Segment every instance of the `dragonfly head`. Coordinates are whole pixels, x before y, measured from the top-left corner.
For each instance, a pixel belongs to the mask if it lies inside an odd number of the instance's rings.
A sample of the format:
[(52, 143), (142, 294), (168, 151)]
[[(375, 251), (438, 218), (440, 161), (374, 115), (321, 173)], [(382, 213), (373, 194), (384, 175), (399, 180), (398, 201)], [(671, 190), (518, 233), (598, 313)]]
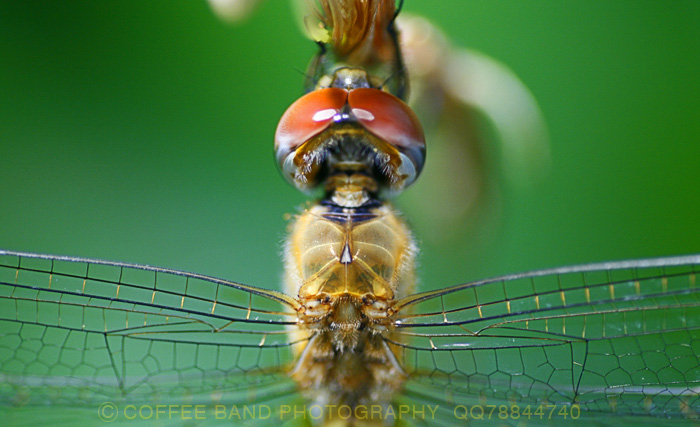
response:
[(415, 114), (403, 101), (387, 92), (373, 86), (364, 70), (341, 68), (323, 87), (307, 94), (290, 106), (280, 120), (275, 137), (275, 149), (277, 162), (284, 177), (300, 190), (310, 190), (328, 181), (330, 177), (341, 175), (362, 174), (375, 180), (379, 189), (394, 193), (399, 192), (416, 180), (422, 169), (425, 158), (425, 139), (422, 127)]

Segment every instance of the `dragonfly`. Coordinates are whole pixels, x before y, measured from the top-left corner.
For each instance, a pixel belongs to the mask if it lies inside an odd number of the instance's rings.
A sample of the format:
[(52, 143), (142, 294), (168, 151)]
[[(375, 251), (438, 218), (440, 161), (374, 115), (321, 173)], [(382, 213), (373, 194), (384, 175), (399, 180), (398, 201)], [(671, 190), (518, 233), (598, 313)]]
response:
[[(341, 405), (328, 414), (325, 402), (308, 403), (308, 418), (404, 421), (429, 424), (459, 420), (553, 420), (620, 416), (697, 417), (698, 399), (698, 298), (696, 280), (699, 256), (690, 256), (563, 268), (501, 277), (438, 290), (380, 299), (382, 287), (335, 314), (377, 320), (372, 326), (365, 320), (361, 330), (373, 329), (364, 348), (373, 363), (389, 367), (368, 370), (358, 382), (387, 376), (385, 383), (363, 397), (344, 395), (344, 390), (323, 392), (349, 404), (350, 416)], [(339, 302), (325, 300), (333, 295), (283, 293), (190, 273), (138, 265), (3, 251), (2, 255), (2, 396), (13, 404), (65, 403), (70, 404), (161, 402), (225, 403), (227, 418), (241, 416), (235, 403), (266, 403), (276, 408), (275, 419), (299, 416), (289, 405), (289, 396), (318, 384), (305, 385), (320, 361), (306, 358), (324, 332), (300, 327), (337, 312)], [(385, 207), (346, 191), (307, 211), (311, 217), (323, 217), (333, 223), (376, 221), (374, 210)], [(399, 154), (380, 166), (388, 190), (397, 191), (416, 177), (421, 166), (419, 149)], [(287, 178), (300, 188), (327, 172), (288, 161), (291, 144), (278, 137), (278, 159)], [(363, 259), (350, 243), (339, 241), (335, 267), (342, 269)], [(301, 254), (309, 253), (294, 238), (304, 234), (304, 213), (294, 225), (287, 252)], [(410, 232), (389, 212), (387, 229), (401, 232), (400, 242), (411, 251)], [(345, 338), (328, 338), (336, 353), (357, 339), (351, 330)], [(292, 117), (311, 100), (315, 109), (326, 87), (292, 107)], [(395, 98), (377, 98), (390, 100), (418, 135), (418, 125)], [(363, 108), (350, 97), (341, 105), (381, 115), (374, 102)], [(337, 180), (334, 187), (371, 185), (364, 178)], [(349, 329), (343, 318), (332, 318), (342, 331)], [(366, 124), (388, 140), (391, 135)], [(337, 78), (357, 80), (357, 76), (342, 74)]]

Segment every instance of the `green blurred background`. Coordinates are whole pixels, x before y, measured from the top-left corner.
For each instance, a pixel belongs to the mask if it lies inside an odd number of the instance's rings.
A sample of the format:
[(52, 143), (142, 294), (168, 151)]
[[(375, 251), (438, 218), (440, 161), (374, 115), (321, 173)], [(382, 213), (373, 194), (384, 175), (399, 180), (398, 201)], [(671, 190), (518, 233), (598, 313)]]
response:
[[(286, 107), (301, 94), (303, 70), (316, 47), (300, 33), (287, 1), (267, 0), (248, 21), (234, 27), (217, 20), (204, 1), (20, 1), (0, 3), (0, 248), (151, 264), (213, 275), (268, 288), (278, 288), (287, 212), (292, 214), (306, 199), (281, 179), (272, 160), (272, 140), (277, 121)], [(665, 2), (636, 0), (536, 1), (406, 0), (405, 10), (425, 15), (443, 28), (456, 44), (476, 49), (510, 66), (532, 91), (544, 113), (551, 139), (552, 169), (541, 182), (526, 191), (502, 186), (497, 220), (487, 222), (489, 237), (423, 245), (419, 270), (424, 287), (440, 287), (494, 275), (569, 264), (700, 252), (700, 11), (698, 0)], [(413, 221), (413, 226), (420, 243), (435, 224)]]

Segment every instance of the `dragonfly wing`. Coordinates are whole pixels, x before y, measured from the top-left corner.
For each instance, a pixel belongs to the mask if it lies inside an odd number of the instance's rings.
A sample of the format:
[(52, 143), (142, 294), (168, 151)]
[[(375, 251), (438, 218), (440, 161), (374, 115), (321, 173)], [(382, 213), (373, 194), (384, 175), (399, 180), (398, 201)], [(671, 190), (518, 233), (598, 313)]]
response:
[(294, 347), (305, 340), (295, 335), (296, 343), (289, 337), (291, 325), (295, 324), (296, 301), (283, 294), (199, 275), (152, 267), (74, 258), (8, 252), (2, 251), (0, 259), (0, 403), (61, 403), (72, 405), (116, 399), (156, 401), (160, 399), (210, 402), (225, 401), (246, 402), (293, 391), (294, 386), (285, 373), (293, 359)]
[(399, 331), (405, 340), (397, 344), (410, 378), (406, 390), (422, 399), (459, 404), (530, 404), (575, 405), (590, 413), (698, 418), (700, 410), (700, 289), (697, 285), (700, 256), (692, 256), (572, 267), (502, 277), (410, 296), (399, 301)]

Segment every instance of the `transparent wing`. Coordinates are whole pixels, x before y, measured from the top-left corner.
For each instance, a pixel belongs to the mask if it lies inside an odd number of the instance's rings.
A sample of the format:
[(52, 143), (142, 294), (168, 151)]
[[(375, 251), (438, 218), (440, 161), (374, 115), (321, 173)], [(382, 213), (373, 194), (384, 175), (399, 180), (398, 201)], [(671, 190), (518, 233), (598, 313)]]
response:
[(507, 276), (409, 296), (398, 302), (400, 342), (396, 342), (410, 379), (404, 397), (414, 402), (447, 402), (456, 405), (546, 404), (570, 406), (576, 404), (589, 415), (610, 414), (698, 418), (700, 410), (700, 289), (696, 282), (700, 256), (600, 264), (550, 270)]
[(75, 405), (118, 399), (177, 402), (183, 399), (207, 403), (259, 401), (295, 391), (285, 372), (293, 358), (293, 348), (309, 338), (296, 336), (292, 340), (287, 325), (295, 324), (296, 301), (284, 294), (200, 275), (158, 268), (77, 258), (51, 256), (0, 251), (0, 403), (57, 403)]

